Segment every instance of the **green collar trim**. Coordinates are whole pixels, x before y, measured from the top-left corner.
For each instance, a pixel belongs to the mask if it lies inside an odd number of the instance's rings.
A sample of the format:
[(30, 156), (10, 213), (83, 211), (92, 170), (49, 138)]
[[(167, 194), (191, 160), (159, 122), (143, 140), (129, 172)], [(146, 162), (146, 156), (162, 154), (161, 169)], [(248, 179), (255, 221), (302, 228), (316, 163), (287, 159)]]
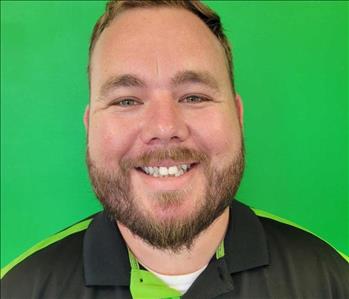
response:
[(181, 295), (180, 292), (172, 288), (171, 288), (160, 279), (152, 273), (146, 270), (140, 269), (139, 264), (137, 260), (131, 252), (132, 251), (128, 250), (130, 264), (131, 266), (130, 291), (133, 299), (169, 299), (171, 298), (175, 299), (179, 299)]
[[(178, 291), (170, 287), (155, 275), (149, 271), (140, 269), (139, 263), (135, 257), (129, 249), (128, 250), (129, 259), (131, 267), (130, 290), (133, 299), (180, 299), (181, 293)], [(222, 241), (216, 251), (216, 258), (219, 259), (224, 257), (224, 241)]]
[(224, 257), (225, 253), (224, 246), (224, 240), (222, 240), (216, 251), (216, 259), (220, 259), (220, 258)]

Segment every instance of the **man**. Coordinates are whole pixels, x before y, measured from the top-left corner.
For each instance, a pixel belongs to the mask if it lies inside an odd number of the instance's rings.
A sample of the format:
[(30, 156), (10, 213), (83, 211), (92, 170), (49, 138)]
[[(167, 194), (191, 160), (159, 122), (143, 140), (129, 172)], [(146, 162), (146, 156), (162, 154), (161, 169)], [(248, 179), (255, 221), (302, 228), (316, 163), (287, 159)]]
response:
[(89, 65), (90, 101), (84, 116), (88, 139), (87, 146), (87, 163), (92, 184), (96, 194), (104, 207), (104, 211), (58, 234), (9, 271), (2, 281), (2, 294), (4, 298), (285, 298), (349, 298), (349, 265), (333, 249), (312, 235), (278, 222), (258, 217), (247, 207), (233, 199), (242, 177), (244, 161), (242, 131), (243, 113), (242, 102), (234, 87), (230, 48), (216, 14), (198, 1), (129, 1), (109, 2), (106, 12), (96, 24), (91, 40)]

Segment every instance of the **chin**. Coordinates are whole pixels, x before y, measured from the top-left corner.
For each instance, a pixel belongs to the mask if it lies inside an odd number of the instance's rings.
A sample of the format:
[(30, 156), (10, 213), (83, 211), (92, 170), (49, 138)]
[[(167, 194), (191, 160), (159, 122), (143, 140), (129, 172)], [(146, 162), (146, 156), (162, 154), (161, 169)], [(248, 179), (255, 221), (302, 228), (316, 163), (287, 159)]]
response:
[(148, 215), (152, 217), (155, 221), (157, 219), (160, 221), (168, 219), (168, 220), (173, 219), (184, 219), (189, 217), (193, 215), (198, 208), (198, 201), (194, 199), (199, 197), (193, 196), (192, 193), (189, 196), (189, 192), (181, 191), (170, 191), (168, 192), (160, 192), (146, 198), (143, 198), (143, 202), (144, 210), (146, 210)]

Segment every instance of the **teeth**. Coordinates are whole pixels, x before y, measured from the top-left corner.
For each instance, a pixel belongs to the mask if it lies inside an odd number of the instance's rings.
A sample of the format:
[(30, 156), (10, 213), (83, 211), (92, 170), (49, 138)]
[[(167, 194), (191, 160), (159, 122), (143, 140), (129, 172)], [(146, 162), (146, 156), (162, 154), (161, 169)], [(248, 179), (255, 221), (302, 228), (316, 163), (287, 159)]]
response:
[(178, 172), (178, 168), (176, 166), (172, 166), (168, 168), (168, 174), (170, 175), (174, 175)]
[(153, 176), (158, 177), (159, 175), (159, 168), (158, 167), (154, 167), (153, 170)]
[(161, 167), (160, 166), (159, 171), (160, 176), (167, 176), (168, 174), (168, 169), (165, 167)]
[(162, 177), (173, 176), (178, 177), (182, 175), (187, 172), (190, 168), (190, 164), (182, 164), (182, 165), (166, 167), (161, 166), (159, 167), (141, 167), (141, 168), (145, 173), (154, 177)]
[(145, 172), (147, 172), (147, 173), (151, 175), (154, 174), (154, 168), (152, 167), (145, 167), (149, 170)]
[(177, 177), (185, 173), (184, 172), (182, 169), (178, 171), (175, 175)]

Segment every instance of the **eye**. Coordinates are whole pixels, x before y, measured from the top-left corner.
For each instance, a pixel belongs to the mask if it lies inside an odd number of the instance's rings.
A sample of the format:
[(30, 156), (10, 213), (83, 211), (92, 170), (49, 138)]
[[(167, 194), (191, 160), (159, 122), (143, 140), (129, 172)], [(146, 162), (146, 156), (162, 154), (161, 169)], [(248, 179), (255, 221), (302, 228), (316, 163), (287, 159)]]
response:
[(191, 104), (195, 104), (209, 101), (209, 98), (205, 97), (206, 96), (196, 95), (188, 95), (181, 99), (180, 102), (188, 103)]
[(122, 107), (129, 107), (142, 104), (142, 103), (134, 99), (130, 98), (126, 98), (124, 99), (118, 100), (113, 102), (112, 105), (114, 105)]

